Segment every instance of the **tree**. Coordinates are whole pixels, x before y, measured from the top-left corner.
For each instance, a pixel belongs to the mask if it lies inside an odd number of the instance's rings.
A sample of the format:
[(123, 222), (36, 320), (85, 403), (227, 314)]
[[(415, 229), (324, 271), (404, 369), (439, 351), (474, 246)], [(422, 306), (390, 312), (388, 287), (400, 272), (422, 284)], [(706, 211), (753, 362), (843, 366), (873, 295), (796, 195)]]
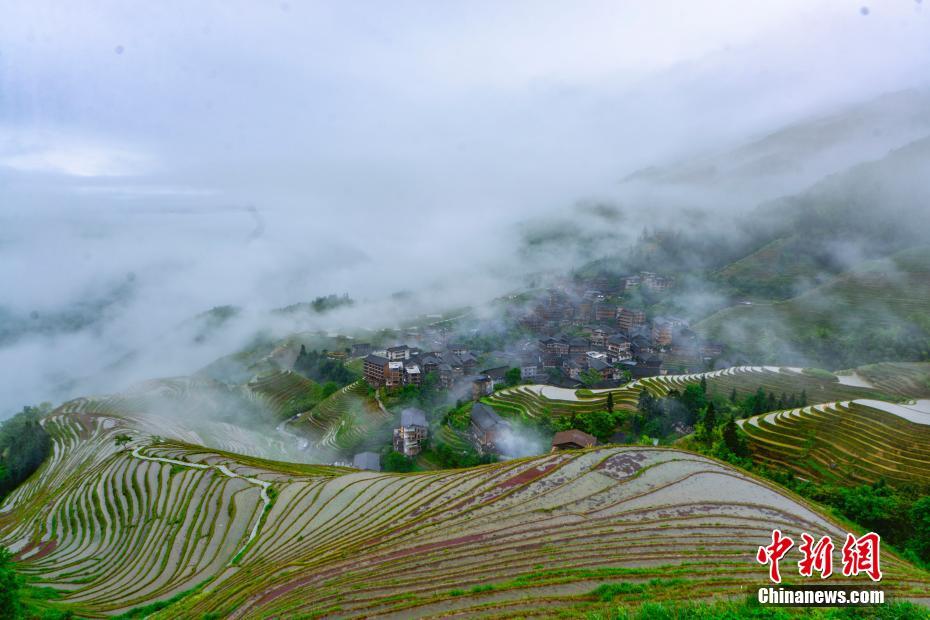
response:
[(122, 448), (126, 444), (132, 441), (132, 438), (129, 434), (122, 433), (115, 436), (114, 439), (115, 445)]
[(702, 393), (706, 395), (707, 391), (707, 385), (706, 376), (702, 375), (701, 377), (700, 384), (700, 388)]
[(391, 472), (409, 472), (414, 470), (414, 460), (399, 452), (392, 450), (382, 457), (383, 465), (383, 470)]
[(301, 344), (301, 348), (293, 366), (294, 370), (312, 380), (319, 382), (333, 381), (341, 387), (349, 384), (355, 379), (354, 375), (340, 360), (329, 358), (325, 349), (321, 352), (314, 350), (308, 351), (305, 346)]
[(614, 403), (613, 396), (612, 392), (608, 392), (607, 395), (606, 407), (608, 412), (612, 414), (614, 411)]
[(643, 422), (656, 416), (659, 412), (657, 399), (645, 389), (640, 392), (637, 407), (638, 411), (642, 413), (644, 419)]
[(679, 400), (687, 410), (689, 414), (689, 424), (693, 424), (699, 413), (707, 406), (705, 394), (701, 386), (693, 384), (688, 384), (685, 389)]
[(420, 400), (423, 406), (429, 409), (438, 405), (443, 398), (442, 389), (438, 373), (434, 371), (425, 374), (422, 379), (420, 386)]
[(25, 406), (22, 411), (0, 425), (0, 497), (4, 496), (34, 473), (41, 465), (51, 451), (52, 443), (51, 438), (38, 421), (45, 409)]
[(882, 479), (881, 479), (872, 485), (862, 485), (850, 488), (839, 489), (839, 508), (846, 517), (872, 530), (880, 532), (890, 538), (900, 540), (907, 529), (907, 509), (902, 510), (905, 501)]
[(603, 411), (598, 412), (579, 413), (573, 421), (576, 427), (594, 436), (602, 441), (608, 441), (614, 432), (617, 424), (617, 417), (613, 414)]
[(911, 543), (911, 549), (916, 553), (919, 558), (925, 562), (930, 562), (930, 496), (924, 496), (913, 504), (909, 512), (909, 517), (914, 533)]
[(737, 402), (737, 392), (735, 388), (735, 386), (731, 391), (730, 398), (731, 399), (729, 399), (731, 403), (736, 404)]
[(322, 393), (323, 399), (333, 394), (339, 390), (339, 386), (336, 382), (328, 381), (322, 387)]
[(584, 384), (588, 385), (592, 385), (600, 382), (603, 378), (600, 373), (593, 369), (586, 369), (580, 373), (579, 378)]
[(505, 379), (508, 386), (514, 386), (519, 384), (522, 378), (521, 369), (515, 367), (509, 369), (505, 374)]
[(703, 425), (704, 439), (706, 443), (710, 444), (713, 440), (714, 432), (717, 423), (715, 407), (713, 402), (709, 402), (704, 414)]
[(12, 554), (4, 547), (0, 547), (0, 619), (13, 619), (21, 617), (21, 609), (19, 593), (22, 584), (20, 579), (16, 573), (13, 565)]
[(749, 452), (744, 438), (739, 434), (740, 432), (735, 422), (734, 418), (731, 417), (723, 427), (722, 435), (723, 441), (729, 451), (737, 456), (742, 457), (748, 456)]

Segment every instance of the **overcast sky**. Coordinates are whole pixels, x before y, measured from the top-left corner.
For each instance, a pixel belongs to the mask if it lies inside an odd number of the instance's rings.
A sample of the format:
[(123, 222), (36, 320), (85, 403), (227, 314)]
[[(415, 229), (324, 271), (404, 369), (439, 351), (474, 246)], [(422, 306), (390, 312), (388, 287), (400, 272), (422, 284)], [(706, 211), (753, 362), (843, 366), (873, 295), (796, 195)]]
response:
[[(0, 0), (0, 306), (16, 313), (52, 312), (109, 290), (132, 274), (138, 290), (131, 305), (114, 318), (114, 330), (71, 341), (32, 339), (26, 349), (0, 350), (0, 370), (13, 377), (15, 398), (40, 397), (48, 373), (68, 375), (68, 367), (39, 368), (51, 345), (71, 354), (92, 350), (94, 362), (149, 339), (196, 312), (224, 302), (274, 307), (333, 292), (372, 297), (454, 275), (458, 281), (509, 258), (512, 224), (558, 212), (580, 199), (612, 196), (620, 179), (639, 167), (746, 140), (783, 125), (887, 92), (924, 85), (930, 68), (930, 8), (915, 0), (835, 1), (461, 2), (62, 2)], [(477, 283), (456, 293), (484, 294)]]

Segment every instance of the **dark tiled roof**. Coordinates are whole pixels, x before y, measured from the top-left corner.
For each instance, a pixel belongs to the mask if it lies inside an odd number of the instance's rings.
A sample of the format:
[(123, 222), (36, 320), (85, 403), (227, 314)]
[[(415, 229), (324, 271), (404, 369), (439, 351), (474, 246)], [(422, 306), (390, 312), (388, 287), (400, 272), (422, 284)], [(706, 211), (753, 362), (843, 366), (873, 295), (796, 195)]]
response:
[(381, 471), (380, 460), (380, 454), (373, 452), (360, 452), (362, 453), (355, 454), (353, 460), (353, 466), (358, 469), (363, 469), (377, 471)]
[(472, 406), (471, 413), (471, 421), (483, 431), (488, 431), (498, 426), (509, 427), (509, 424), (505, 421), (490, 407), (482, 403), (476, 403)]
[(493, 368), (490, 369), (482, 370), (481, 373), (487, 375), (493, 379), (502, 379), (505, 375), (509, 368), (508, 366), (501, 366)]
[(424, 411), (416, 408), (406, 408), (401, 413), (401, 425), (405, 427), (416, 426), (427, 427), (426, 415)]

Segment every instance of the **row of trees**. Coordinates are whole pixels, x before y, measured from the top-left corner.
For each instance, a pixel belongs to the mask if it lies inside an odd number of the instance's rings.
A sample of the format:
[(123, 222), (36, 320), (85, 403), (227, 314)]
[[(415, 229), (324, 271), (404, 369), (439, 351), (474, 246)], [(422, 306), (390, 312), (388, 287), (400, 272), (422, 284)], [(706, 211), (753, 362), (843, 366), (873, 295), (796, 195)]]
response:
[[(666, 397), (657, 398), (644, 389), (640, 395), (636, 414), (631, 421), (631, 430), (636, 436), (645, 435), (661, 439), (688, 434), (693, 430), (696, 439), (704, 449), (712, 451), (718, 456), (724, 458), (730, 455), (746, 457), (749, 453), (746, 439), (734, 420), (742, 409), (734, 393), (729, 404), (718, 398), (713, 398), (708, 394), (706, 379), (702, 378), (700, 384), (688, 384), (683, 391), (671, 390)], [(748, 403), (752, 406), (767, 402), (768, 396), (761, 390), (746, 399), (743, 404)]]
[[(345, 365), (341, 360), (329, 358), (326, 349), (319, 353), (316, 349), (308, 351), (305, 346), (301, 345), (300, 351), (293, 367), (295, 371), (319, 383), (324, 384), (324, 389), (331, 389), (330, 394), (354, 381), (356, 377)], [(336, 388), (325, 388), (326, 383), (332, 383)]]
[(603, 411), (576, 413), (571, 416), (564, 416), (556, 418), (551, 418), (547, 425), (543, 421), (545, 431), (552, 432), (574, 429), (581, 430), (595, 437), (602, 442), (608, 442), (615, 433), (617, 428), (623, 425), (628, 418), (623, 412)]
[(789, 397), (783, 392), (778, 396), (773, 392), (769, 392), (760, 386), (755, 392), (741, 399), (734, 388), (730, 395), (729, 402), (739, 411), (739, 417), (743, 418), (768, 412), (787, 409), (793, 409), (807, 406), (808, 402), (806, 390), (802, 390), (800, 394), (792, 393)]

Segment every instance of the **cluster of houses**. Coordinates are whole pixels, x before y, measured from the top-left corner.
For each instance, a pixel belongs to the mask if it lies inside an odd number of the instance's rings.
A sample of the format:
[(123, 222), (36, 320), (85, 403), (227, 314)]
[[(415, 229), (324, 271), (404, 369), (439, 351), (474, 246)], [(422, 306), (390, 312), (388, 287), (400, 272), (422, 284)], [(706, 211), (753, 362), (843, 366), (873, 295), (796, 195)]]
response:
[(371, 386), (392, 388), (407, 385), (420, 385), (425, 375), (435, 372), (441, 386), (448, 389), (464, 377), (475, 374), (478, 363), (477, 357), (461, 345), (451, 345), (444, 351), (425, 352), (418, 348), (404, 344), (370, 352), (364, 358), (364, 378)]
[(394, 388), (410, 385), (420, 385), (424, 377), (430, 373), (435, 373), (441, 388), (448, 389), (461, 385), (471, 384), (471, 398), (476, 401), (482, 396), (490, 394), (505, 380), (505, 376), (511, 366), (499, 366), (478, 371), (478, 357), (462, 345), (453, 344), (443, 351), (422, 352), (419, 348), (406, 345), (400, 345), (369, 353), (364, 359), (363, 370), (364, 379), (374, 388)]
[[(559, 368), (569, 380), (576, 380), (586, 371), (593, 371), (601, 375), (604, 382), (615, 380), (626, 370), (635, 378), (661, 374), (670, 366), (681, 372), (704, 370), (707, 361), (717, 357), (724, 351), (721, 345), (705, 341), (690, 329), (686, 320), (672, 316), (647, 317), (643, 310), (622, 305), (615, 300), (626, 291), (638, 287), (661, 291), (671, 287), (671, 280), (649, 272), (643, 272), (637, 275), (618, 278), (604, 275), (585, 282), (582, 287), (566, 285), (544, 291), (530, 307), (514, 318), (524, 329), (544, 337), (539, 341), (538, 356), (532, 355), (521, 365), (523, 378), (532, 378), (543, 373), (552, 376), (548, 369)], [(594, 285), (602, 285), (606, 291), (589, 287)]]

